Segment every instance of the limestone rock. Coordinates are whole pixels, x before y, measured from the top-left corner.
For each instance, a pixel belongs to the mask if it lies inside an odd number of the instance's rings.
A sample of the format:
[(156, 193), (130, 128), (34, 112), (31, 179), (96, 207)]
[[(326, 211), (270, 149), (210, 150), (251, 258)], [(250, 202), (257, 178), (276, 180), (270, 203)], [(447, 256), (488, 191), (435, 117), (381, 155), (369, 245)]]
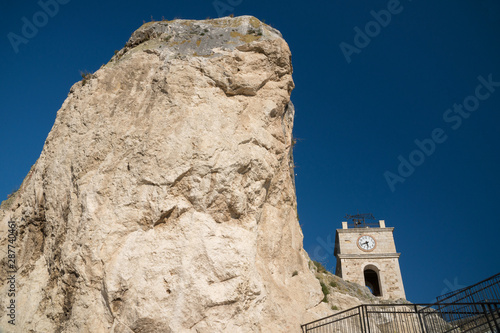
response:
[[(297, 220), (295, 190), (293, 181), (292, 130), (294, 110), (289, 98), (293, 87), (291, 57), (288, 46), (278, 31), (249, 16), (200, 21), (180, 20), (148, 23), (139, 28), (108, 64), (74, 85), (60, 110), (40, 156), (17, 193), (0, 211), (0, 247), (7, 249), (7, 220), (17, 222), (16, 327), (7, 324), (6, 308), (8, 297), (0, 297), (0, 326), (10, 332), (300, 332), (300, 326), (323, 298), (318, 281), (308, 267), (309, 259), (302, 246), (303, 235)], [(0, 292), (6, 296), (8, 286), (2, 278)], [(2, 250), (2, 264), (8, 261)]]

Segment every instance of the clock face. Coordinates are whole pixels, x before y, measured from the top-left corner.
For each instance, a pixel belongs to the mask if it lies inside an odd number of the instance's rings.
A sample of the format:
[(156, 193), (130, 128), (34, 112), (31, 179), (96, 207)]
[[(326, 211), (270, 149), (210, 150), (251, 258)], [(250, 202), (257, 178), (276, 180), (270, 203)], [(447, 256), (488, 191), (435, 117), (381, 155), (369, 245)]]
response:
[(358, 246), (361, 250), (366, 251), (370, 251), (374, 249), (376, 244), (375, 240), (370, 236), (366, 235), (362, 235), (358, 240)]

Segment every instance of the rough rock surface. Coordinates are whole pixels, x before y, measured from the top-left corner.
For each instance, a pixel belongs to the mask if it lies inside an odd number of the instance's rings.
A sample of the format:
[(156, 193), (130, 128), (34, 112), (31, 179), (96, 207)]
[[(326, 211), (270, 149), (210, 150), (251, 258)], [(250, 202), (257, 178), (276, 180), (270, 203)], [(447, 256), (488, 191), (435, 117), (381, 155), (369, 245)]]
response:
[[(9, 331), (30, 332), (300, 332), (300, 324), (313, 317), (323, 297), (319, 283), (309, 268), (309, 259), (302, 246), (302, 233), (297, 220), (295, 191), (293, 182), (292, 129), (294, 110), (289, 98), (293, 87), (290, 50), (278, 31), (249, 16), (200, 21), (180, 20), (147, 23), (137, 30), (124, 47), (102, 68), (74, 85), (60, 110), (40, 156), (16, 194), (0, 210), (1, 247), (7, 249), (7, 220), (17, 221), (16, 326), (8, 325), (6, 313), (7, 297), (0, 297), (0, 326)], [(6, 274), (6, 254), (2, 250), (2, 277)], [(8, 286), (2, 278), (0, 293), (6, 296)]]

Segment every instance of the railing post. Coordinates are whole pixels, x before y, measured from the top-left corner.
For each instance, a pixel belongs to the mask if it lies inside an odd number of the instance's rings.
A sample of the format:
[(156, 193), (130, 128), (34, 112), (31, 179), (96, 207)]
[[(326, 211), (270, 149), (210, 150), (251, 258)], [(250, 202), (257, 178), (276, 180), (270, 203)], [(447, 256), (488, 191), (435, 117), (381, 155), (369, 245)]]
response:
[[(420, 311), (419, 309), (419, 313), (422, 313), (422, 318), (424, 326), (425, 332), (428, 332), (432, 330), (434, 326), (432, 322), (431, 323), (431, 328), (429, 328), (428, 324), (428, 320), (426, 319), (430, 316), (430, 312)], [(426, 308), (422, 309), (425, 310)], [(431, 319), (432, 321), (432, 316)]]
[(492, 332), (494, 332), (487, 312), (486, 309), (485, 304), (481, 304), (481, 307), (485, 316), (487, 322), (490, 330)]
[(489, 310), (492, 315), (492, 318), (497, 331), (498, 332), (500, 332), (500, 326), (496, 319), (496, 314), (498, 311), (496, 304), (487, 304)]
[(362, 306), (359, 306), (358, 308), (358, 312), (360, 324), (361, 333), (366, 333), (366, 331), (363, 323), (364, 321), (364, 317), (362, 315), (363, 311), (362, 310)]
[(367, 305), (362, 305), (364, 309), (364, 317), (366, 320), (366, 325), (367, 331), (364, 333), (371, 333), (370, 325), (369, 320)]
[(422, 320), (420, 313), (417, 308), (417, 305), (414, 305), (414, 308), (416, 313), (418, 317), (421, 330), (422, 333), (425, 333), (425, 331)]

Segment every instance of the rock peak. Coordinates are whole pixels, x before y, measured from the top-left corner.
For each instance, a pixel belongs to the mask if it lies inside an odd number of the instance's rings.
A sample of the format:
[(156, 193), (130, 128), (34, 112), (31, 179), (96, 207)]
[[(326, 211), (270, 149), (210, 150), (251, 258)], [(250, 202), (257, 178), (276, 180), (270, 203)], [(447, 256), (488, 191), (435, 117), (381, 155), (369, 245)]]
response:
[(178, 56), (197, 56), (208, 57), (221, 56), (220, 50), (230, 51), (245, 44), (255, 41), (271, 40), (283, 37), (279, 31), (251, 16), (240, 16), (201, 20), (193, 20), (177, 19), (169, 21), (153, 21), (144, 24), (134, 32), (124, 47), (112, 60), (118, 60), (129, 51), (141, 45), (140, 51), (149, 50), (173, 57)]

